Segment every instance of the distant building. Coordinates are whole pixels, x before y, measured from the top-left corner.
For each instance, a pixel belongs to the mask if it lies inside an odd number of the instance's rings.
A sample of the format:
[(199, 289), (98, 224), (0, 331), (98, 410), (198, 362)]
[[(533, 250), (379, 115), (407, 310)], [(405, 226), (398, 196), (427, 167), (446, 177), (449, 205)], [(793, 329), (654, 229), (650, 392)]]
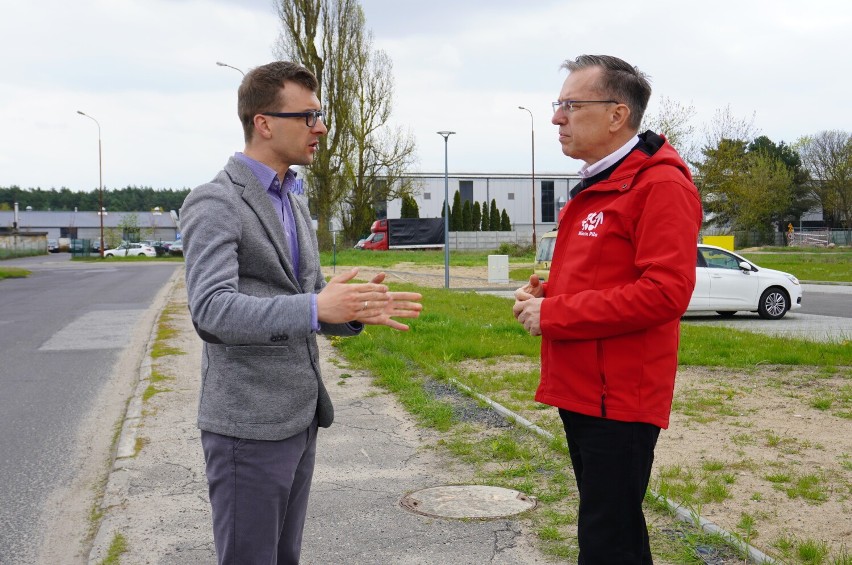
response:
[[(100, 215), (94, 211), (46, 211), (18, 210), (17, 215), (17, 228), (19, 232), (46, 232), (48, 240), (57, 238), (100, 240)], [(123, 221), (129, 216), (136, 216), (136, 223), (144, 235), (144, 239), (171, 241), (176, 240), (179, 233), (179, 226), (176, 212), (155, 211), (139, 212), (105, 212), (103, 218), (103, 230), (119, 230), (130, 222)], [(0, 227), (13, 229), (15, 221), (15, 211), (0, 211)], [(129, 234), (121, 233), (120, 239), (131, 239)]]
[[(514, 230), (520, 234), (531, 234), (533, 222), (533, 187), (531, 174), (452, 173), (447, 176), (449, 204), (451, 208), (455, 192), (459, 191), (462, 204), (466, 201), (490, 204), (493, 199), (499, 211), (506, 210)], [(536, 173), (535, 178), (535, 224), (537, 236), (555, 227), (559, 212), (568, 200), (570, 189), (581, 181), (577, 174), (564, 174)], [(416, 173), (408, 176), (415, 180), (416, 191), (414, 197), (419, 209), (419, 217), (441, 217), (444, 200), (445, 178), (443, 173)], [(377, 218), (399, 218), (401, 210), (401, 198), (387, 202), (375, 202)]]

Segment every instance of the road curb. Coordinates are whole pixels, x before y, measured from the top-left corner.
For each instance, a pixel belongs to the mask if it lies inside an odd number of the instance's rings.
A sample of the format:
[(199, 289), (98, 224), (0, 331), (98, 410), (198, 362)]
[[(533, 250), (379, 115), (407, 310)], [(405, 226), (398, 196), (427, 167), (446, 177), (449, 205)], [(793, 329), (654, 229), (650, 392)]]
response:
[(87, 563), (92, 564), (100, 563), (106, 554), (112, 541), (113, 532), (104, 527), (106, 516), (110, 508), (121, 506), (125, 502), (130, 483), (130, 475), (124, 467), (126, 462), (136, 456), (136, 445), (138, 430), (142, 417), (143, 395), (149, 385), (152, 368), (152, 350), (157, 338), (158, 326), (163, 311), (168, 304), (178, 282), (183, 276), (183, 268), (178, 268), (155, 298), (150, 308), (156, 311), (137, 372), (137, 380), (134, 386), (132, 395), (128, 401), (122, 421), (122, 426), (109, 467), (109, 472), (101, 499), (97, 506), (101, 514), (88, 556)]

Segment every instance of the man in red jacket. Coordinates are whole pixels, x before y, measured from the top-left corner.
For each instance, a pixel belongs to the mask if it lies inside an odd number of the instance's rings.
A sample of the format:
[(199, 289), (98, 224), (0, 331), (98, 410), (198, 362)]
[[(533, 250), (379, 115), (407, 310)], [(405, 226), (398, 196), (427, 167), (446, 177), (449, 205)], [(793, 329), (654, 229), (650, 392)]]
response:
[(680, 318), (687, 308), (695, 282), (696, 246), (702, 215), (699, 196), (686, 165), (666, 139), (652, 132), (637, 133), (652, 90), (645, 74), (616, 57), (583, 55), (562, 64), (569, 72), (554, 108), (552, 123), (557, 125), (563, 154), (585, 162), (579, 172), (582, 178), (559, 217), (558, 234), (548, 282), (543, 283), (535, 276), (515, 293), (514, 315), (531, 335), (542, 335), (541, 378), (535, 400), (560, 408), (580, 499), (578, 520), (579, 564), (652, 564), (642, 503), (649, 481), (659, 429), (668, 427), (677, 363)]

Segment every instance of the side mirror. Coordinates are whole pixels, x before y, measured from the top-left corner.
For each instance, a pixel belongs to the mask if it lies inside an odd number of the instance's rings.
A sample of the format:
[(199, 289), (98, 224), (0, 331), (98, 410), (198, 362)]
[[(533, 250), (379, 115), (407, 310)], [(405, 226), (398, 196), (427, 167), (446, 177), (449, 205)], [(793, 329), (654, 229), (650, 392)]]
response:
[(752, 266), (748, 263), (749, 262), (743, 261), (739, 263), (739, 268), (744, 271), (748, 272), (752, 272)]

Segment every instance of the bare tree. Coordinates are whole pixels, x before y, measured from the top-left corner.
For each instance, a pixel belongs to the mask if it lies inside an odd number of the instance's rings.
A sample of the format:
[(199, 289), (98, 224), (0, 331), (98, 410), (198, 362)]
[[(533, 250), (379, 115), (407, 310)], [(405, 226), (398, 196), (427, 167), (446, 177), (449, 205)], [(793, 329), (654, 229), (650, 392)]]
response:
[(343, 219), (344, 231), (350, 238), (355, 238), (366, 229), (375, 218), (374, 204), (378, 201), (392, 200), (412, 193), (414, 187), (410, 178), (404, 175), (414, 164), (415, 144), (412, 136), (400, 128), (390, 128), (387, 124), (392, 114), (393, 88), (392, 61), (383, 51), (374, 49), (372, 33), (364, 30), (363, 24), (359, 29), (360, 35), (354, 43), (355, 50), (351, 55), (350, 61), (353, 66), (354, 90), (351, 97), (351, 117), (350, 132), (352, 144), (352, 154), (347, 160), (345, 169), (347, 184), (351, 189), (345, 196), (345, 204), (340, 211)]
[(693, 160), (697, 154), (698, 150), (695, 138), (695, 127), (692, 122), (696, 114), (696, 109), (692, 104), (686, 105), (670, 98), (664, 96), (660, 98), (659, 108), (655, 114), (645, 115), (640, 131), (651, 130), (664, 136), (668, 141), (678, 152), (685, 161), (689, 162)]
[(749, 118), (742, 118), (734, 116), (730, 104), (725, 107), (717, 109), (712, 120), (705, 128), (705, 147), (717, 147), (723, 139), (734, 140), (739, 140), (747, 143), (754, 139), (761, 131), (754, 125), (755, 115), (754, 111)]
[(374, 202), (395, 198), (412, 190), (411, 184), (399, 180), (414, 161), (415, 145), (412, 137), (398, 129), (391, 129), (387, 125), (392, 109), (393, 82), (391, 62), (385, 53), (373, 48), (372, 35), (365, 28), (365, 18), (358, 0), (279, 0), (277, 6), (283, 29), (276, 50), (276, 56), (299, 62), (314, 72), (320, 83), (318, 95), (328, 116), (328, 135), (320, 139), (320, 150), (307, 173), (310, 202), (318, 221), (320, 244), (325, 248), (329, 242), (328, 221), (335, 215), (341, 215), (346, 235), (352, 239), (367, 229), (375, 216)]
[(795, 144), (806, 169), (810, 172), (813, 189), (820, 201), (827, 220), (831, 223), (837, 222), (847, 229), (852, 229), (852, 133), (838, 130), (821, 131), (813, 136), (803, 137)]

